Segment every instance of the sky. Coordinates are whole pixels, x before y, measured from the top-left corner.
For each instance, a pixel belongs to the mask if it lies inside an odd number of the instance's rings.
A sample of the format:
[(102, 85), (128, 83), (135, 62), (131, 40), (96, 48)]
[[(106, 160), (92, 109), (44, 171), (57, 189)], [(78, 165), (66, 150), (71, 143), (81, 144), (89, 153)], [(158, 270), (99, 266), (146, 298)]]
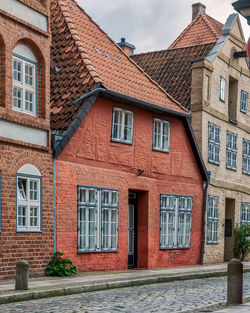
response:
[[(79, 4), (92, 18), (111, 38), (117, 42), (124, 36), (127, 42), (136, 46), (135, 53), (138, 53), (166, 49), (177, 37), (191, 21), (192, 11), (192, 3), (202, 2), (206, 7), (206, 13), (224, 24), (229, 14), (236, 13), (231, 4), (234, 0), (204, 0), (200, 1), (190, 0), (77, 0)], [(241, 22), (246, 42), (250, 35), (250, 27), (242, 16)]]

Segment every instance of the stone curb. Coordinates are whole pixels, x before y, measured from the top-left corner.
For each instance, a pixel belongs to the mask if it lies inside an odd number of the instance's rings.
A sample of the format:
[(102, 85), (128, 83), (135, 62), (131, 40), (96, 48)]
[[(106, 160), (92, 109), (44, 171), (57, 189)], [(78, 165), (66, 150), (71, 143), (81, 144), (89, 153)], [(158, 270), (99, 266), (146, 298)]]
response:
[[(74, 294), (89, 292), (111, 289), (140, 286), (144, 285), (169, 282), (187, 280), (200, 279), (223, 276), (227, 275), (227, 271), (218, 271), (214, 272), (193, 273), (187, 274), (181, 274), (169, 276), (170, 275), (154, 276), (137, 279), (115, 281), (87, 284), (80, 286), (73, 286), (62, 288), (53, 289), (47, 290), (30, 290), (20, 293), (5, 295), (0, 295), (0, 305), (3, 304), (11, 303), (30, 300), (35, 300), (39, 299), (52, 297), (63, 296)], [(246, 272), (250, 272), (250, 268), (248, 268), (243, 270)]]

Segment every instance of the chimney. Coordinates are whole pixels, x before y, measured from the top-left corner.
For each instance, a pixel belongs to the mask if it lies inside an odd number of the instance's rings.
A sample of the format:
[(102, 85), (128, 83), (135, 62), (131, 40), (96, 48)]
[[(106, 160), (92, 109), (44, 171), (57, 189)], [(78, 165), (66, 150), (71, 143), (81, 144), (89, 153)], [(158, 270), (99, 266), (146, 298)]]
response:
[(121, 38), (121, 42), (117, 43), (121, 48), (124, 52), (130, 56), (134, 54), (134, 50), (137, 48), (135, 46), (127, 42), (126, 42), (125, 38)]
[(199, 2), (200, 3), (196, 3), (192, 5), (192, 22), (195, 19), (198, 14), (202, 14), (205, 13), (206, 7), (205, 5)]

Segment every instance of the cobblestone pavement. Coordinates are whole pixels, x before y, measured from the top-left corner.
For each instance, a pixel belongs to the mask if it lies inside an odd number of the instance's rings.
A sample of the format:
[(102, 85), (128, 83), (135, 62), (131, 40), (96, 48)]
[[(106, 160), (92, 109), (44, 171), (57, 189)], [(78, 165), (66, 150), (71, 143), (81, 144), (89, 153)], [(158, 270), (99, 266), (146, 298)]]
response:
[[(144, 313), (153, 312), (186, 312), (190, 311), (199, 312), (200, 308), (226, 301), (226, 277), (202, 279), (175, 282), (118, 289), (114, 289), (67, 296), (36, 300), (4, 305), (0, 305), (0, 313), (39, 313), (43, 312), (54, 313), (86, 313), (101, 312), (105, 313), (122, 312)], [(244, 297), (250, 297), (250, 273), (244, 275)]]

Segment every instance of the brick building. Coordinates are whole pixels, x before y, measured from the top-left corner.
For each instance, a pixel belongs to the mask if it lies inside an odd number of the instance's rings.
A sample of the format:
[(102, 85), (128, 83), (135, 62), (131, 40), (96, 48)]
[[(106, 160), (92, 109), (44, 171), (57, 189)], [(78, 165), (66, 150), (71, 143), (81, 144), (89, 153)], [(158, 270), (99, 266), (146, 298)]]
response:
[(192, 110), (192, 125), (204, 160), (207, 168), (211, 173), (211, 177), (208, 192), (206, 210), (206, 234), (204, 238), (205, 248), (204, 262), (219, 262), (226, 261), (233, 257), (233, 230), (236, 224), (242, 222), (250, 223), (250, 131), (249, 94), (250, 90), (249, 77), (249, 69), (246, 57), (245, 42), (238, 14), (231, 14), (224, 25), (207, 15), (205, 11), (206, 7), (202, 3), (197, 3), (192, 6), (192, 21), (174, 42), (165, 50), (133, 55), (132, 59), (140, 66), (165, 90), (187, 108)]
[(136, 65), (95, 23), (74, 0), (66, 1), (52, 0), (51, 6), (52, 49), (51, 96), (51, 124), (55, 154), (56, 176), (56, 249), (64, 253), (81, 271), (100, 270), (123, 270), (132, 267), (150, 268), (200, 263), (202, 237), (204, 190), (207, 174), (192, 131), (189, 112), (172, 98)]
[(49, 79), (50, 71), (50, 58), (49, 1), (7, 0), (9, 1), (1, 1), (0, 18), (0, 150), (0, 269), (0, 279), (6, 279), (14, 276), (16, 262), (23, 259), (27, 260), (30, 265), (30, 275), (38, 275), (42, 274), (47, 263), (53, 252), (54, 226), (53, 191), (53, 158), (51, 150), (50, 121), (50, 83)]

